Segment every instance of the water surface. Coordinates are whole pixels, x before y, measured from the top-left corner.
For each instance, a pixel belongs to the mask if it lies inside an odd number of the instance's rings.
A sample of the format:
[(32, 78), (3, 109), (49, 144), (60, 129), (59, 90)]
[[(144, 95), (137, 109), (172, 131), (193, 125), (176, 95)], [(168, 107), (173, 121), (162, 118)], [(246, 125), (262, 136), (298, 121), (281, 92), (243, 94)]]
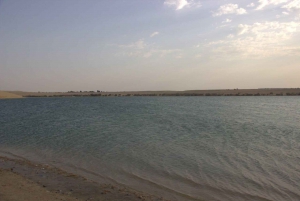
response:
[(84, 97), (82, 98), (44, 98), (0, 100), (0, 150), (2, 154), (10, 154), (63, 168), (99, 182), (113, 182), (175, 200), (227, 201), (231, 200), (248, 201), (252, 200), (259, 201), (300, 201), (300, 97), (109, 97)]

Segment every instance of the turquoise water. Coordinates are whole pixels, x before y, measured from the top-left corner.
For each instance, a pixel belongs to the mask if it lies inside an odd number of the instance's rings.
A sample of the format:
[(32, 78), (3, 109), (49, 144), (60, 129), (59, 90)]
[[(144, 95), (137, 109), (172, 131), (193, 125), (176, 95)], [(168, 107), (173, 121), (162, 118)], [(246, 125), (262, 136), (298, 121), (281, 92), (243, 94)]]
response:
[(300, 97), (123, 97), (99, 98), (86, 97), (84, 98), (45, 98), (0, 100), (0, 154), (11, 154), (32, 160), (50, 164), (82, 175), (99, 182), (109, 182), (121, 184), (143, 191), (175, 200), (237, 201), (290, 201), (300, 201)]

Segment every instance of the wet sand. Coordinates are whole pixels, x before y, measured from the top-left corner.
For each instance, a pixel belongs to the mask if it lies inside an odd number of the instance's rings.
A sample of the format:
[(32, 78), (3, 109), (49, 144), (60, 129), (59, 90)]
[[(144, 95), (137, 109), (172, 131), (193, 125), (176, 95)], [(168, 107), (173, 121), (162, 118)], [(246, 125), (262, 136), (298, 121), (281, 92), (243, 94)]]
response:
[(77, 200), (77, 199), (68, 195), (63, 195), (51, 192), (37, 184), (11, 171), (5, 170), (1, 170), (0, 168), (0, 200), (3, 201), (25, 201), (38, 200), (42, 201), (55, 200), (59, 200), (72, 201)]
[(86, 200), (101, 201), (115, 201), (119, 200), (126, 201), (164, 201), (164, 199), (152, 195), (148, 195), (125, 187), (106, 184), (100, 184), (88, 180), (80, 176), (68, 173), (57, 168), (44, 164), (37, 164), (24, 160), (12, 159), (0, 156), (0, 201), (46, 201), (63, 200), (68, 201), (81, 200), (88, 201)]

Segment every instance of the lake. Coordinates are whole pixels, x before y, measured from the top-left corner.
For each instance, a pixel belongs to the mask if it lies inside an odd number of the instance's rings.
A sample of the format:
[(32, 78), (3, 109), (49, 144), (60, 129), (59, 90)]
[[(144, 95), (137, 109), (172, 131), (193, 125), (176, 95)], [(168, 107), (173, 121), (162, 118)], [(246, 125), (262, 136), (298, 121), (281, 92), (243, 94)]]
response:
[(100, 183), (115, 183), (173, 200), (237, 201), (300, 201), (300, 97), (78, 97), (76, 98), (33, 98), (6, 100), (0, 100), (0, 154), (12, 156), (49, 164), (80, 175)]

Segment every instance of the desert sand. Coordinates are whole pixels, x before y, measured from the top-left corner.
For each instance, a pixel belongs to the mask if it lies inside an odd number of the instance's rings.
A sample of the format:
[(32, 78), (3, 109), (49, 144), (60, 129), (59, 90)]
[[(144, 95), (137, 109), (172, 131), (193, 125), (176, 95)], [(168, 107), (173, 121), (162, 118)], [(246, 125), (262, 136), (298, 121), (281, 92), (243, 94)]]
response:
[(120, 185), (102, 184), (91, 181), (84, 178), (44, 164), (38, 164), (25, 160), (13, 159), (1, 156), (0, 157), (0, 201), (54, 201), (58, 200), (71, 201), (122, 201), (164, 201), (164, 199), (151, 195), (145, 194), (141, 192), (138, 192)]

